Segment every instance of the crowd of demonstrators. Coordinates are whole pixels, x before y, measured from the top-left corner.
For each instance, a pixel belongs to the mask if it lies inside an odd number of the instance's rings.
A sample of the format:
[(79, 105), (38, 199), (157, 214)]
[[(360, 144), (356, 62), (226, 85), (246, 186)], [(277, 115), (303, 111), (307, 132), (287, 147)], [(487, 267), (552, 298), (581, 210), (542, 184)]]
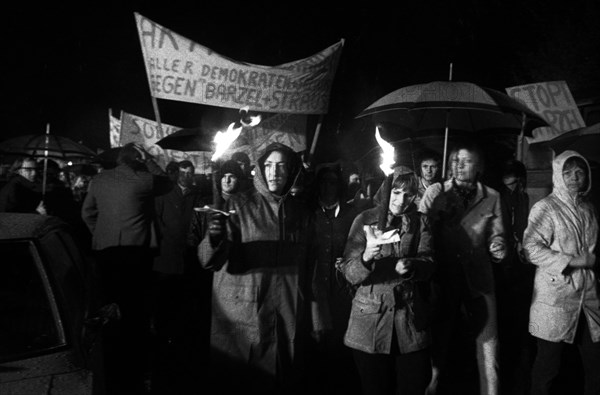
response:
[[(449, 151), (445, 175), (439, 174), (443, 159), (434, 152), (423, 153), (413, 168), (397, 164), (387, 178), (377, 169), (358, 169), (338, 163), (303, 164), (301, 155), (284, 145), (272, 142), (252, 164), (247, 154), (239, 151), (217, 166), (212, 184), (198, 181), (191, 161), (170, 162), (163, 171), (140, 145), (128, 144), (120, 149), (117, 166), (101, 170), (60, 168), (50, 160), (18, 159), (12, 164), (10, 180), (0, 189), (0, 210), (58, 216), (74, 227), (79, 242), (91, 253), (106, 303), (118, 302), (122, 318), (103, 328), (107, 384), (110, 394), (200, 394), (203, 388), (218, 388), (220, 393), (299, 394), (550, 394), (560, 386), (587, 394), (600, 392), (600, 301), (595, 253), (598, 233), (597, 213), (589, 202), (592, 174), (586, 159), (569, 150), (553, 161), (553, 192), (530, 208), (525, 165), (511, 158), (503, 165), (497, 191), (483, 183), (484, 155), (476, 144), (460, 142)], [(580, 383), (575, 376), (557, 382), (567, 351), (579, 350), (583, 364)]]

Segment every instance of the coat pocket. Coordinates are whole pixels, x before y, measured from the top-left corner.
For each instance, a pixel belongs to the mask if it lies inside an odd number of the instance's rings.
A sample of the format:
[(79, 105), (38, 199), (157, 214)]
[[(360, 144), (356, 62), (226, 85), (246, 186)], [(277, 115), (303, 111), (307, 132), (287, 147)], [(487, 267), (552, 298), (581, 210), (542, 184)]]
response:
[(237, 285), (227, 285), (217, 288), (213, 295), (214, 299), (212, 304), (214, 321), (213, 330), (230, 333), (237, 333), (245, 336), (251, 339), (258, 339), (258, 308), (256, 288), (251, 286)]
[(353, 301), (347, 330), (345, 338), (346, 344), (354, 348), (370, 351), (374, 350), (377, 327), (382, 315), (382, 303), (376, 300), (359, 297), (355, 297)]

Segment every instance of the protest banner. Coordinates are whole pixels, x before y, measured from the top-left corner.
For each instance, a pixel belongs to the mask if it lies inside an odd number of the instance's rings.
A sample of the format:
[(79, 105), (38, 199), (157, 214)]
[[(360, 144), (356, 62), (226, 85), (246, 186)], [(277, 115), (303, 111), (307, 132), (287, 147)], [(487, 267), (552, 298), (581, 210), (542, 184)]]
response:
[(144, 146), (148, 153), (152, 155), (160, 166), (164, 169), (170, 161), (175, 161), (190, 160), (194, 165), (196, 169), (196, 173), (208, 174), (211, 170), (210, 159), (210, 153), (206, 152), (186, 152), (174, 150), (164, 150), (155, 143), (164, 137), (173, 133), (182, 128), (175, 126), (162, 123), (160, 129), (157, 122), (125, 112), (121, 112), (120, 146), (131, 142), (138, 143)]
[(229, 108), (249, 107), (250, 111), (298, 114), (327, 114), (330, 98), (330, 92), (344, 41), (343, 39), (313, 56), (276, 66), (266, 66), (237, 61), (227, 58), (160, 25), (135, 12), (135, 18), (152, 97)]
[(121, 124), (120, 119), (113, 116), (109, 108), (109, 140), (111, 148), (120, 147), (120, 136)]
[(585, 126), (585, 123), (565, 81), (552, 81), (505, 88), (508, 95), (521, 101), (529, 108), (544, 118), (551, 126), (547, 127), (538, 128), (533, 131), (533, 137), (526, 137), (529, 145), (549, 140), (565, 132)]

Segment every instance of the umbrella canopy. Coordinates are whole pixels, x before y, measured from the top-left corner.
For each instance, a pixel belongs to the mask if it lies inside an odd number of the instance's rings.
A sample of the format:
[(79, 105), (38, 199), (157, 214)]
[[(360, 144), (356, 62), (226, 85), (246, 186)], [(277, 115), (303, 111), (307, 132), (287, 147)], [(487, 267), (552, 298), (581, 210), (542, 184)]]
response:
[(156, 144), (157, 145), (164, 149), (168, 149), (182, 151), (198, 151), (209, 152), (213, 150), (213, 145), (212, 136), (211, 136), (200, 128), (183, 128), (157, 141)]
[(0, 142), (0, 153), (7, 155), (12, 155), (27, 156), (37, 158), (42, 158), (46, 157), (56, 159), (68, 160), (79, 159), (93, 159), (96, 155), (94, 151), (87, 147), (75, 141), (65, 137), (51, 134), (43, 134), (35, 135), (31, 134), (16, 137)]
[[(453, 134), (469, 134), (473, 133), (506, 134), (517, 135), (521, 133), (527, 136), (532, 136), (532, 129), (548, 125), (546, 121), (519, 101), (501, 92), (467, 82), (435, 81), (428, 83), (404, 87), (387, 94), (362, 111), (356, 118), (368, 118), (376, 124), (393, 125), (395, 129), (395, 139), (408, 138), (418, 139), (424, 136), (444, 136), (443, 158), (446, 156), (449, 129)], [(441, 175), (445, 175), (445, 161)]]
[(600, 123), (596, 123), (596, 124), (586, 127), (576, 129), (562, 134), (548, 141), (541, 142), (535, 144), (541, 144), (549, 146), (555, 153), (557, 155), (566, 150), (574, 150), (586, 158), (586, 159), (600, 163)]
[(548, 125), (545, 120), (517, 100), (501, 92), (468, 82), (437, 81), (428, 83), (404, 87), (389, 93), (372, 104), (360, 113), (356, 118), (369, 117), (376, 123), (390, 123), (400, 126), (405, 135), (400, 137), (417, 137), (428, 134), (438, 134), (446, 128), (460, 132), (506, 132), (518, 134), (523, 130), (525, 136), (531, 136), (534, 128)]

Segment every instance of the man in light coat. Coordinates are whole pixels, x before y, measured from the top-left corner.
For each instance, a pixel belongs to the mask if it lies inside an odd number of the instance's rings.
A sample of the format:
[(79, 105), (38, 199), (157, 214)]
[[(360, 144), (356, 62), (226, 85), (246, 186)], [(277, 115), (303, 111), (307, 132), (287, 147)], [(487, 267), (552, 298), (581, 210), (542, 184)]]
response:
[(457, 325), (462, 305), (469, 311), (475, 331), (476, 356), (479, 371), (480, 395), (498, 395), (498, 337), (495, 288), (492, 264), (505, 258), (506, 248), (499, 193), (478, 181), (483, 169), (483, 155), (475, 145), (463, 144), (456, 147), (450, 155), (455, 163), (449, 163), (453, 176), (448, 181), (431, 185), (426, 191), (421, 201), (419, 210), (430, 217), (438, 266), (437, 279), (441, 292), (438, 317), (432, 329), (433, 351), (433, 371), (429, 394), (436, 393), (438, 385), (443, 386), (448, 382), (449, 348), (453, 331)]
[(537, 340), (537, 355), (533, 365), (531, 395), (549, 394), (551, 386), (559, 372), (563, 349), (568, 344), (577, 344), (581, 355), (584, 369), (584, 394), (600, 394), (600, 300), (595, 251), (598, 235), (598, 221), (594, 206), (585, 198), (591, 189), (591, 174), (589, 165), (585, 159), (575, 151), (565, 151), (553, 160), (553, 190), (551, 194), (538, 202), (532, 207), (524, 235), (524, 249), (527, 259), (536, 266), (533, 296), (530, 310), (529, 331)]

